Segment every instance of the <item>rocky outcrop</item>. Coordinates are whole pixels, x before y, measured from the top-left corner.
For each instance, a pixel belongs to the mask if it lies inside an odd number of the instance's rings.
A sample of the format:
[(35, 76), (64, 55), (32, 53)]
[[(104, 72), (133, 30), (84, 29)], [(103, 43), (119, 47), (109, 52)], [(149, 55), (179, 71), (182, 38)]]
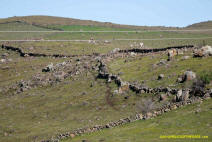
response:
[(207, 45), (208, 46), (204, 46), (199, 49), (198, 50), (194, 52), (194, 57), (201, 57), (212, 56), (212, 47)]
[(177, 80), (178, 83), (182, 83), (186, 81), (190, 81), (196, 79), (196, 73), (195, 73), (192, 71), (188, 71), (190, 70), (186, 71), (185, 71), (183, 75), (180, 76)]

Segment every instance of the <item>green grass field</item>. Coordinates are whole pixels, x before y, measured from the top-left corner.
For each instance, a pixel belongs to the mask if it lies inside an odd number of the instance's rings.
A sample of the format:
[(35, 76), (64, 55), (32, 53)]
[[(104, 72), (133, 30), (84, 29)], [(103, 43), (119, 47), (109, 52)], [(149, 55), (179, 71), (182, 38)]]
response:
[[(142, 120), (114, 128), (88, 134), (85, 134), (81, 136), (78, 136), (72, 139), (67, 139), (62, 142), (78, 142), (84, 140), (91, 142), (97, 142), (101, 141), (112, 142), (142, 142), (171, 142), (169, 141), (176, 142), (208, 142), (212, 141), (212, 125), (211, 120), (212, 112), (211, 107), (212, 109), (212, 100), (209, 100), (202, 103), (203, 104), (199, 104), (190, 105), (162, 115), (156, 118), (149, 120)], [(194, 139), (188, 139), (190, 138), (184, 139), (161, 139), (160, 136), (169, 136), (172, 135), (195, 135), (208, 136), (208, 138)]]
[[(202, 72), (206, 71), (207, 72), (212, 72), (212, 59), (211, 57), (205, 58), (195, 58), (191, 57), (193, 56), (191, 52), (188, 52), (183, 55), (176, 56), (173, 60), (174, 61), (166, 62), (167, 65), (154, 66), (157, 65), (160, 61), (161, 60), (165, 60), (165, 62), (168, 58), (167, 54), (161, 55), (162, 54), (157, 54), (153, 56), (134, 57), (122, 59), (123, 58), (116, 59), (114, 60), (109, 63), (108, 62), (110, 71), (115, 74), (120, 73), (121, 73), (120, 77), (124, 80), (133, 82), (134, 81), (144, 82), (144, 84), (150, 87), (158, 87), (160, 86), (165, 87), (170, 85), (174, 85), (180, 87), (184, 86), (185, 84), (181, 84), (179, 85), (176, 81), (178, 77), (188, 70), (191, 70), (197, 74), (197, 76), (200, 76)], [(160, 74), (165, 74), (165, 75), (164, 79), (160, 80), (156, 80)], [(184, 60), (183, 61), (183, 56), (190, 56), (190, 59)]]
[[(158, 107), (171, 100), (159, 102), (159, 94), (136, 94), (128, 90), (122, 94), (116, 93), (119, 88), (114, 82), (107, 84), (105, 80), (101, 79), (97, 79), (98, 71), (93, 68), (98, 66), (97, 58), (81, 56), (70, 58), (32, 57), (22, 57), (14, 51), (7, 51), (0, 48), (0, 142), (25, 142), (32, 141), (39, 142), (50, 138), (58, 134), (77, 129), (97, 125), (101, 125), (133, 115), (139, 111), (136, 105), (141, 101), (147, 98), (152, 98)], [(176, 28), (136, 26), (121, 25), (115, 24), (64, 18), (44, 16), (32, 16), (28, 17), (14, 17), (6, 19), (0, 19), (0, 31), (44, 31), (53, 30), (76, 31), (106, 31), (145, 30), (141, 33), (131, 32), (96, 32), (63, 33), (45, 32), (26, 32), (0, 33), (0, 44), (8, 45), (22, 49), (23, 52), (29, 53), (75, 55), (91, 55), (95, 53), (107, 54), (116, 48), (125, 49), (140, 48), (140, 42), (144, 43), (144, 48), (163, 48), (172, 46), (189, 45), (201, 46), (202, 44), (212, 45), (212, 32), (203, 31), (195, 32), (180, 32), (157, 31), (163, 29), (167, 30)], [(171, 141), (168, 139), (159, 139), (160, 135), (196, 134), (209, 136), (209, 142), (211, 139), (211, 99), (201, 104), (191, 105), (163, 115), (152, 120), (140, 121), (115, 128), (81, 136), (65, 141), (82, 141), (83, 139), (91, 141)], [(197, 75), (201, 75), (202, 71), (212, 72), (212, 57), (204, 58), (191, 58), (187, 60), (181, 60), (182, 56), (188, 55), (192, 56), (192, 52), (187, 52), (183, 55), (177, 56), (173, 61), (169, 62), (169, 66), (159, 66), (153, 69), (153, 64), (157, 63), (162, 59), (167, 59), (167, 54), (160, 54), (144, 56), (129, 57), (124, 59), (120, 58), (114, 58), (110, 63), (108, 61), (109, 71), (115, 74), (121, 73), (121, 79), (128, 81), (144, 81), (149, 87), (166, 86), (176, 83), (177, 76), (181, 74), (188, 69), (195, 71)], [(83, 68), (82, 72), (69, 77), (64, 80), (51, 84), (50, 83), (44, 87), (37, 86), (20, 93), (13, 95), (9, 93), (3, 93), (2, 90), (23, 80), (28, 81), (38, 74), (45, 75), (42, 69), (51, 63), (55, 64), (70, 60), (70, 72), (73, 67)], [(55, 41), (48, 42), (43, 40), (88, 40), (92, 38), (97, 41), (94, 43), (74, 41), (61, 42)], [(40, 41), (32, 42), (2, 41), (5, 40), (42, 40)], [(210, 22), (201, 24), (194, 26), (198, 29), (203, 24), (205, 28), (210, 27)], [(165, 74), (165, 78), (159, 82), (156, 78), (161, 73)], [(168, 38), (202, 38), (200, 39), (166, 39)], [(86, 70), (86, 63), (92, 66)], [(176, 87), (183, 87), (187, 84), (181, 84)], [(134, 39), (150, 39), (148, 40), (132, 40)], [(198, 113), (194, 113), (198, 109), (202, 110)], [(130, 40), (116, 40), (118, 39), (132, 39)], [(207, 87), (211, 88), (211, 84)]]

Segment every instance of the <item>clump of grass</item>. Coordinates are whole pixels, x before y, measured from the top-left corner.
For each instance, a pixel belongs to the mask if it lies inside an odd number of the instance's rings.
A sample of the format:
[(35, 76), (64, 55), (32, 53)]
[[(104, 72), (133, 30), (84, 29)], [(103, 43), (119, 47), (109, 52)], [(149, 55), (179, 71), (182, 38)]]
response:
[(212, 80), (212, 71), (210, 72), (205, 72), (205, 71), (200, 74), (200, 79), (206, 84), (210, 84), (210, 83)]
[(143, 99), (139, 102), (138, 102), (136, 106), (137, 106), (137, 110), (143, 114), (145, 114), (152, 111), (152, 110), (156, 108), (156, 106), (153, 100), (149, 98), (147, 99)]

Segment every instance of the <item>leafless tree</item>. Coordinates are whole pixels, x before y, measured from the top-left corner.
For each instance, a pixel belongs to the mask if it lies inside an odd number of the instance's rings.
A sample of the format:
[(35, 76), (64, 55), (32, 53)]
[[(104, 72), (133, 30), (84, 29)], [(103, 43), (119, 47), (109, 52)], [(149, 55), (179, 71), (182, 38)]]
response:
[(142, 112), (140, 113), (145, 114), (152, 111), (152, 110), (156, 108), (154, 101), (150, 98), (145, 98), (140, 101), (138, 103), (137, 101), (136, 108), (139, 113)]

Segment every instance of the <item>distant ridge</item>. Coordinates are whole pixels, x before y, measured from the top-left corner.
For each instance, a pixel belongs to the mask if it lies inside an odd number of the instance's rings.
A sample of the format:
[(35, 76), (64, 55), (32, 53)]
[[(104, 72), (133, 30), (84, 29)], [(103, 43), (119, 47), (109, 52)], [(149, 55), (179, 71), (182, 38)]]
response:
[(0, 24), (5, 23), (17, 22), (21, 22), (38, 26), (44, 27), (48, 27), (48, 25), (72, 25), (91, 26), (98, 26), (103, 27), (120, 28), (126, 29), (145, 30), (168, 30), (187, 29), (212, 29), (212, 21), (208, 21), (204, 22), (196, 23), (183, 28), (173, 27), (155, 26), (141, 26), (129, 25), (125, 25), (117, 24), (109, 22), (101, 22), (89, 20), (83, 20), (71, 18), (58, 17), (54, 16), (48, 16), (37, 15), (33, 16), (12, 17), (1, 19), (0, 20)]
[(41, 16), (37, 15), (39, 16), (30, 16), (16, 17), (12, 17), (8, 18), (0, 19), (0, 23), (17, 22), (24, 22), (30, 24), (43, 26), (54, 25), (73, 25), (98, 26), (104, 27), (119, 28), (129, 29), (142, 30), (156, 30), (173, 29), (177, 29), (176, 27), (172, 27), (154, 26), (143, 26), (125, 25), (117, 24), (109, 22), (101, 22), (89, 20), (83, 20), (71, 18), (58, 17), (52, 16)]
[(187, 26), (187, 28), (191, 28), (200, 29), (212, 29), (212, 21), (205, 21), (207, 22), (203, 22), (197, 23)]

